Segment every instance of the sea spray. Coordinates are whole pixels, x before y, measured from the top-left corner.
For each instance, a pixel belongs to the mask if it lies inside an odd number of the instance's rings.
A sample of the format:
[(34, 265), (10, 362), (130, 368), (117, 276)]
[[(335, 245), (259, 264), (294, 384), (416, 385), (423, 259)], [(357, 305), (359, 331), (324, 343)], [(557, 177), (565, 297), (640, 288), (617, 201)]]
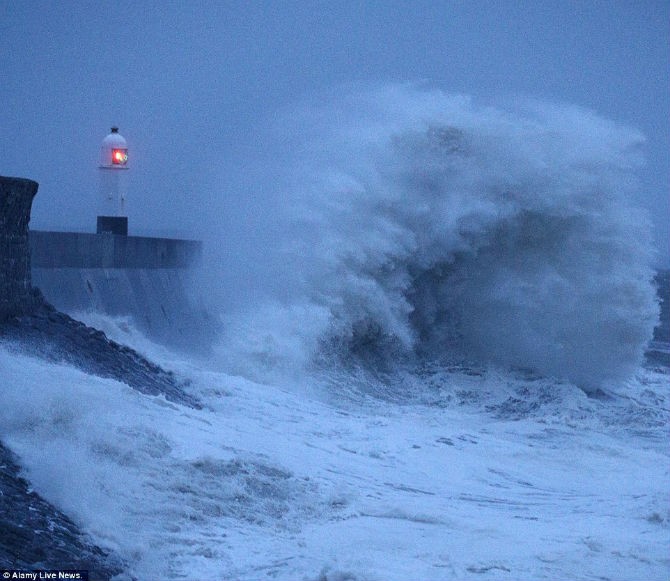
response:
[[(251, 328), (256, 342), (262, 337), (264, 361), (297, 358), (301, 364), (320, 350), (339, 350), (345, 358), (362, 357), (367, 361), (461, 358), (529, 369), (570, 380), (589, 390), (631, 373), (639, 363), (658, 316), (650, 265), (653, 257), (649, 221), (631, 201), (636, 191), (635, 172), (642, 162), (643, 138), (638, 132), (578, 108), (527, 102), (508, 108), (482, 107), (469, 98), (404, 87), (392, 87), (348, 96), (335, 103), (307, 108), (283, 123), (281, 131), (295, 158), (279, 170), (288, 227), (277, 260), (290, 294), (272, 307), (285, 313), (259, 320), (257, 308)], [(245, 335), (236, 327), (237, 343)]]

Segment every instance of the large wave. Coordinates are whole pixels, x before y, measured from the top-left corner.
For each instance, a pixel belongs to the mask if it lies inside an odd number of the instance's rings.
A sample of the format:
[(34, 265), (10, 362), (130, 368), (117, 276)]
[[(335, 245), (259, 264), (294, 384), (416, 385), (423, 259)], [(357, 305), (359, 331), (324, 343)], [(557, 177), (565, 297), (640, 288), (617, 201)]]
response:
[(309, 342), (344, 349), (350, 355), (373, 352), (376, 357), (459, 357), (527, 368), (573, 381), (588, 390), (628, 374), (638, 365), (659, 315), (650, 266), (653, 258), (649, 221), (631, 202), (636, 190), (635, 170), (642, 162), (642, 135), (579, 108), (527, 102), (504, 108), (479, 106), (470, 98), (404, 87), (393, 87), (350, 96), (290, 116), (293, 129), (281, 126), (289, 150), (301, 152), (288, 165), (291, 178), (282, 199), (292, 215), (288, 249), (281, 260), (294, 303), (277, 324), (280, 334), (309, 336)]

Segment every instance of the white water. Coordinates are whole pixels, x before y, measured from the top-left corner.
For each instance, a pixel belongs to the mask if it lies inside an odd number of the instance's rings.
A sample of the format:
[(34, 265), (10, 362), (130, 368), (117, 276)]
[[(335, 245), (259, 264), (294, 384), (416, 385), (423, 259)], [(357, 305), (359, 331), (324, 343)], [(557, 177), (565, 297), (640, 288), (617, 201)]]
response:
[(383, 580), (430, 579), (593, 579), (666, 579), (670, 568), (667, 551), (670, 533), (667, 492), (670, 482), (667, 442), (668, 376), (648, 371), (625, 383), (610, 401), (593, 400), (571, 384), (505, 375), (489, 370), (478, 376), (463, 368), (425, 373), (423, 401), (388, 401), (371, 396), (364, 386), (352, 387), (345, 397), (322, 385), (270, 386), (175, 361), (172, 365), (195, 380), (190, 390), (204, 400), (207, 409), (198, 412), (140, 394), (121, 384), (1, 350), (3, 385), (0, 413), (1, 438), (18, 454), (35, 489), (74, 518), (99, 543), (121, 553), (138, 579), (358, 579)]
[[(211, 361), (188, 360), (148, 341), (128, 322), (85, 313), (81, 318), (193, 381), (188, 390), (205, 402), (200, 412), (141, 394), (120, 383), (26, 357), (0, 345), (0, 438), (18, 455), (34, 488), (73, 518), (98, 543), (120, 553), (137, 579), (306, 579), (310, 581), (441, 579), (667, 579), (670, 572), (669, 456), (667, 439), (670, 393), (667, 371), (640, 368), (640, 357), (657, 315), (649, 265), (651, 256), (644, 218), (630, 206), (640, 135), (579, 110), (532, 105), (515, 112), (476, 107), (467, 99), (396, 88), (357, 97), (306, 115), (298, 130), (304, 155), (282, 165), (293, 184), (284, 191), (288, 226), (267, 255), (272, 301), (247, 300), (249, 308), (227, 313), (226, 334)], [(577, 385), (606, 392), (608, 397), (590, 398)]]

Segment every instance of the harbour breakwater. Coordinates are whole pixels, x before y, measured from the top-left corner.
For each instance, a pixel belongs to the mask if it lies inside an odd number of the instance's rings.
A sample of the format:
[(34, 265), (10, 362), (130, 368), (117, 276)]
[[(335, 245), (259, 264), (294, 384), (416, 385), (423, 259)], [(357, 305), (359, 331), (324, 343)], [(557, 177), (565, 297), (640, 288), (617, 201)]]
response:
[(210, 345), (215, 326), (199, 298), (191, 276), (201, 260), (202, 245), (199, 241), (89, 233), (30, 231), (31, 272), (33, 285), (39, 289), (48, 301), (61, 311), (75, 316), (83, 312), (94, 312), (116, 317), (129, 317), (142, 332), (153, 340), (173, 347), (204, 350)]
[[(110, 270), (119, 277), (119, 263), (115, 262), (113, 250), (118, 247), (114, 239), (99, 239), (97, 245), (84, 235), (38, 234), (32, 252), (28, 227), (33, 200), (39, 185), (32, 180), (0, 176), (0, 344), (4, 349), (78, 367), (87, 373), (112, 378), (149, 395), (161, 395), (174, 402), (197, 408), (200, 403), (184, 390), (188, 383), (149, 361), (131, 349), (108, 339), (102, 332), (87, 326), (55, 308), (44, 296), (68, 302), (73, 309), (86, 307), (87, 302), (104, 296), (112, 286), (101, 283), (96, 294), (96, 286), (100, 280), (113, 280)], [(0, 430), (0, 569), (49, 569), (64, 568), (89, 570), (91, 579), (110, 579), (123, 571), (124, 565), (119, 558), (97, 546), (81, 532), (73, 521), (31, 489), (29, 482), (21, 474), (20, 461), (3, 440)], [(194, 249), (193, 245), (140, 242), (135, 247), (138, 252), (126, 251), (126, 261), (141, 260), (141, 249), (150, 247), (158, 251), (155, 258), (171, 265), (187, 263), (188, 257), (179, 253), (185, 248)], [(113, 291), (122, 298), (131, 299), (134, 292), (150, 301), (151, 285), (138, 288), (132, 286)], [(89, 295), (73, 293), (73, 286), (58, 289), (59, 281), (79, 280), (92, 289)], [(36, 272), (45, 293), (33, 286), (32, 256), (37, 266)], [(78, 264), (62, 263), (78, 256), (92, 262)], [(165, 277), (162, 292), (169, 293), (170, 277)], [(83, 244), (67, 251), (67, 244), (73, 242)], [(150, 269), (161, 272), (160, 264), (152, 263)], [(142, 309), (142, 301), (136, 301), (133, 308)]]
[[(183, 382), (127, 347), (110, 340), (100, 331), (87, 326), (61, 311), (39, 289), (33, 285), (28, 227), (33, 198), (37, 190), (37, 183), (20, 178), (0, 177), (0, 247), (3, 251), (0, 267), (0, 340), (11, 348), (55, 362), (66, 362), (89, 373), (122, 381), (141, 392), (154, 395), (163, 394), (167, 399), (195, 407), (199, 405), (182, 390)], [(84, 305), (69, 296), (66, 287), (57, 291), (57, 278), (47, 278), (50, 283), (44, 287), (59, 299), (80, 308)], [(137, 305), (137, 300), (133, 303), (132, 291), (143, 295), (143, 300), (150, 301), (150, 289), (125, 289), (126, 294), (118, 293), (127, 303)], [(79, 271), (75, 266), (69, 276), (76, 276)], [(56, 257), (58, 248), (51, 248), (52, 257)], [(90, 257), (95, 251), (94, 245), (87, 251)], [(68, 260), (74, 255), (64, 252), (63, 257)], [(101, 267), (99, 277), (104, 277), (105, 269)], [(44, 261), (43, 255), (37, 254), (38, 260)], [(170, 289), (165, 287), (164, 292), (169, 293)], [(171, 289), (177, 294), (178, 289)]]

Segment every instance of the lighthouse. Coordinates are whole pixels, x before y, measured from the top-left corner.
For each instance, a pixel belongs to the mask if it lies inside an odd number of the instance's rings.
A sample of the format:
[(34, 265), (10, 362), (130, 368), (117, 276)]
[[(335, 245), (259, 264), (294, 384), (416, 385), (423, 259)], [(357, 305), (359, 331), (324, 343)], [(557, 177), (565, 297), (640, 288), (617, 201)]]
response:
[(121, 235), (128, 235), (127, 198), (128, 147), (126, 141), (118, 131), (118, 127), (112, 127), (110, 132), (103, 140), (101, 146), (101, 154), (99, 170), (100, 177), (99, 208), (97, 219), (97, 234), (106, 233)]

